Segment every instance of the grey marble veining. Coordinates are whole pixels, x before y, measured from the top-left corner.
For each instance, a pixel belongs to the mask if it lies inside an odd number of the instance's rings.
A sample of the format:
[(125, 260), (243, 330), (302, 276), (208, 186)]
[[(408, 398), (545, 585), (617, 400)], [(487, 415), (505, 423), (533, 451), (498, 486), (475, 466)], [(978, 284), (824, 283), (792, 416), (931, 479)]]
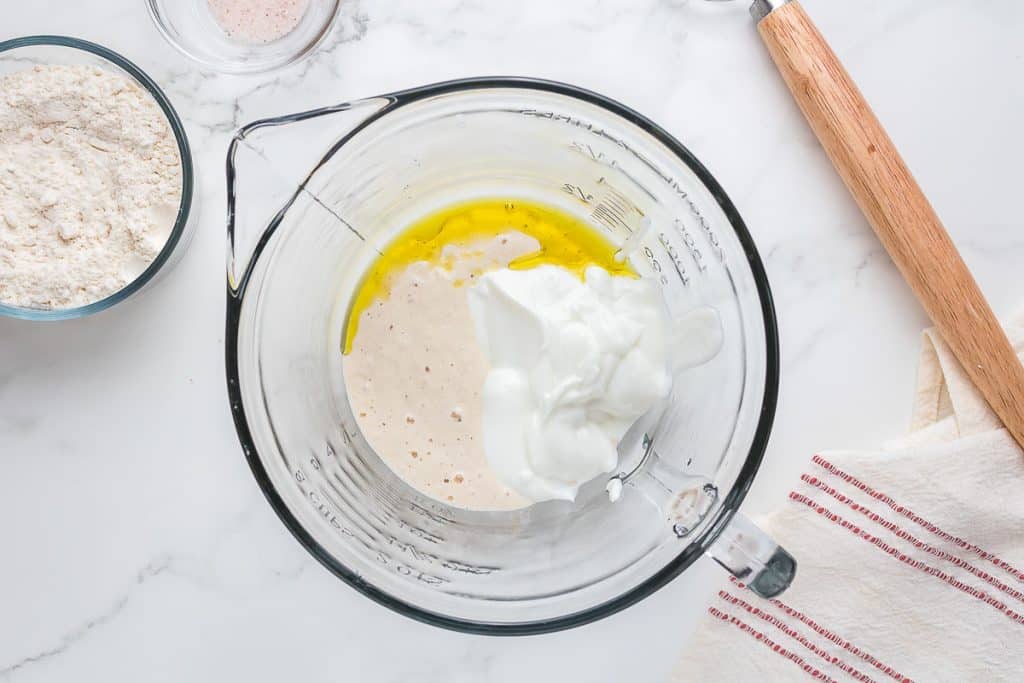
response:
[[(34, 33), (65, 33), (101, 42), (127, 55), (160, 82), (186, 122), (197, 155), (202, 221), (186, 259), (154, 289), (101, 316), (58, 325), (0, 324), (0, 681), (328, 681), (486, 683), (521, 681), (664, 681), (705, 602), (716, 568), (704, 561), (644, 603), (596, 624), (552, 636), (498, 640), (428, 629), (378, 607), (330, 576), (293, 541), (263, 500), (240, 454), (229, 416), (223, 378), (224, 152), (233, 129), (253, 119), (459, 76), (509, 74), (561, 79), (603, 92), (647, 114), (687, 144), (716, 175), (748, 222), (766, 262), (779, 309), (784, 370), (777, 424), (763, 470), (745, 508), (753, 514), (770, 508), (816, 449), (870, 447), (905, 430), (923, 316), (821, 152), (770, 64), (741, 2), (717, 5), (696, 0), (347, 0), (339, 26), (312, 58), (265, 77), (232, 77), (198, 69), (161, 40), (140, 0), (6, 2), (0, 12), (0, 39)], [(1019, 208), (1024, 110), (1024, 6), (1013, 0), (922, 2), (918, 0), (804, 1), (894, 137), (999, 313), (1007, 313), (1024, 300), (1019, 274), (1024, 249)]]

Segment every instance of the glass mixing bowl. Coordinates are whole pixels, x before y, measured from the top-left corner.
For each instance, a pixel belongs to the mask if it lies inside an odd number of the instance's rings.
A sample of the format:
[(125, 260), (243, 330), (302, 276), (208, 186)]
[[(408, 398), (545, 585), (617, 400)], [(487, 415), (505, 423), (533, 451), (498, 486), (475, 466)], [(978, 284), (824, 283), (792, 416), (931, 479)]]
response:
[(39, 35), (24, 37), (0, 42), (0, 77), (10, 73), (23, 71), (36, 65), (59, 64), (79, 64), (94, 65), (132, 80), (151, 95), (164, 113), (176, 139), (182, 166), (182, 187), (180, 204), (167, 241), (158, 255), (140, 275), (120, 290), (99, 301), (80, 307), (46, 310), (17, 307), (0, 304), (0, 315), (27, 320), (51, 321), (78, 318), (102, 311), (128, 298), (156, 280), (158, 274), (165, 274), (182, 256), (193, 235), (197, 220), (193, 194), (195, 183), (192, 155), (184, 127), (177, 113), (158, 85), (137, 66), (122, 56), (102, 46), (72, 37)]
[[(651, 594), (707, 552), (761, 595), (772, 596), (786, 588), (796, 568), (792, 557), (735, 512), (760, 464), (774, 416), (778, 378), (777, 331), (768, 283), (751, 237), (722, 188), (682, 145), (646, 118), (604, 97), (563, 84), (526, 79), (477, 79), (444, 83), (251, 124), (238, 131), (228, 153), (229, 243), (226, 361), (230, 402), (245, 455), (270, 503), (293, 534), (328, 569), (366, 595), (406, 615), (443, 627), (482, 633), (521, 634), (558, 630), (600, 618)], [(547, 502), (513, 512), (476, 512), (455, 508), (420, 494), (393, 474), (362, 437), (346, 396), (341, 346), (349, 300), (377, 250), (414, 219), (444, 206), (481, 197), (525, 198), (558, 207), (591, 223), (616, 243), (629, 242), (637, 272), (660, 283), (673, 317), (712, 306), (721, 318), (725, 345), (714, 359), (677, 376), (667, 409), (641, 418), (620, 446), (620, 471), (586, 485), (575, 503)], [(621, 499), (611, 503), (605, 487), (621, 488)]]

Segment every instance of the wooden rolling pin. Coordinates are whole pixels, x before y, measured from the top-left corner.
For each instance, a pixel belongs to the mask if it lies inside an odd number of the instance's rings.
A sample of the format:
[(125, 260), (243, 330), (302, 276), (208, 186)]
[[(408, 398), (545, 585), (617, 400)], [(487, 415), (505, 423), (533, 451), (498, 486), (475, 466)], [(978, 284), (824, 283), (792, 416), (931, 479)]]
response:
[(1024, 446), (1024, 369), (978, 286), (936, 214), (869, 105), (797, 0), (756, 0), (751, 12), (758, 21), (758, 30), (801, 109), (827, 153), (898, 268), (978, 389), (1019, 445)]

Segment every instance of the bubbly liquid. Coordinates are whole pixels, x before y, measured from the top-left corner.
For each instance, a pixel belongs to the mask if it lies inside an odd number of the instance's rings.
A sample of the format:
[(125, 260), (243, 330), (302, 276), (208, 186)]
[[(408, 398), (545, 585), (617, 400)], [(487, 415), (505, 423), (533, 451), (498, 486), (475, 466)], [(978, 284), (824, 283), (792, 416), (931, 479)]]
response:
[(457, 507), (482, 510), (516, 509), (531, 502), (504, 486), (489, 468), (482, 444), (482, 387), (490, 368), (478, 344), (466, 294), (475, 279), (485, 272), (503, 267), (524, 268), (551, 262), (581, 274), (589, 265), (599, 265), (614, 273), (635, 276), (630, 267), (615, 259), (616, 247), (588, 225), (552, 208), (518, 202), (487, 200), (452, 207), (422, 219), (400, 234), (374, 263), (353, 300), (347, 323), (343, 369), (349, 400), (363, 435), (392, 471), (423, 494)]

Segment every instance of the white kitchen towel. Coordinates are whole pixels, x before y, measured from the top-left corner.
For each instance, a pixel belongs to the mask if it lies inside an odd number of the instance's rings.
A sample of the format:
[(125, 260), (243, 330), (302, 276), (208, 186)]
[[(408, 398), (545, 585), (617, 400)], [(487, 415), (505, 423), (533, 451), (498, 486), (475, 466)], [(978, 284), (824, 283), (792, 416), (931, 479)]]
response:
[[(924, 340), (912, 434), (876, 452), (832, 451), (813, 456), (781, 507), (765, 520), (766, 529), (799, 561), (794, 585), (777, 600), (762, 600), (735, 580), (724, 582), (672, 676), (674, 683), (697, 681), (783, 681), (809, 679), (828, 681), (1024, 681), (1024, 455), (988, 408), (938, 333), (927, 331)], [(1006, 327), (1019, 355), (1024, 351), (1024, 315)]]

